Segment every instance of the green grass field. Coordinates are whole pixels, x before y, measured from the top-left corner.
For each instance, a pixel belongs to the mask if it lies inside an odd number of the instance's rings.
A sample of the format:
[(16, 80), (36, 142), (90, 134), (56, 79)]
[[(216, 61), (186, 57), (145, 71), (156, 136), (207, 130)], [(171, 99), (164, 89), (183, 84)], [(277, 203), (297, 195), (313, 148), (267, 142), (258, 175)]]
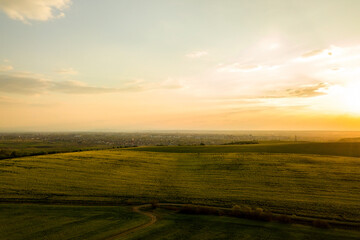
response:
[(122, 207), (79, 206), (38, 205), (16, 204), (0, 204), (0, 239), (5, 240), (40, 240), (49, 239), (53, 240), (80, 239), (102, 239), (127, 229), (139, 225), (149, 220), (145, 216), (132, 212), (130, 208)]
[(230, 217), (226, 217), (197, 215), (174, 214), (167, 211), (160, 210), (155, 212), (160, 216), (160, 220), (156, 224), (151, 226), (145, 230), (137, 232), (124, 239), (131, 240), (136, 240), (145, 239), (150, 240), (157, 239), (178, 240), (201, 239), (203, 240), (212, 239), (234, 240), (251, 239), (281, 240), (286, 239), (296, 240), (300, 239), (323, 240), (355, 240), (360, 238), (360, 232), (329, 229), (321, 229), (299, 225), (288, 225), (282, 224), (248, 220)]
[[(264, 153), (257, 148), (279, 148), (280, 144), (258, 144), (260, 145), (231, 146), (178, 147), (181, 153), (173, 152), (151, 152), (157, 149), (176, 149), (177, 147), (137, 148), (126, 150), (121, 149), (70, 153), (0, 160), (0, 195), (3, 200), (36, 199), (50, 202), (68, 200), (123, 202), (129, 199), (133, 201), (148, 201), (154, 199), (165, 202), (190, 203), (221, 206), (244, 205), (261, 208), (275, 212), (343, 221), (360, 221), (360, 162), (358, 157), (312, 155), (289, 153)], [(194, 153), (195, 149), (202, 149), (202, 153)], [(347, 153), (348, 148), (344, 147), (342, 152)], [(334, 149), (327, 148), (330, 154)], [(290, 149), (282, 145), (281, 149)], [(297, 147), (299, 143), (290, 146)]]
[(323, 142), (325, 143), (317, 142), (265, 142), (260, 144), (240, 145), (221, 145), (215, 146), (211, 145), (207, 146), (164, 146), (144, 147), (140, 147), (132, 150), (137, 151), (163, 152), (176, 153), (227, 153), (250, 152), (282, 153), (312, 154), (326, 155), (341, 156), (360, 157), (360, 142)]
[[(47, 205), (27, 204), (0, 204), (0, 239), (5, 240), (42, 240), (46, 239), (50, 240), (91, 239), (105, 239), (130, 228), (140, 225), (149, 220), (144, 216), (133, 212), (127, 207), (81, 206)], [(249, 220), (231, 217), (181, 214), (161, 209), (154, 211), (159, 220), (153, 225), (122, 237), (121, 239), (133, 240), (144, 239), (166, 239), (170, 240), (189, 239), (262, 239), (272, 240), (291, 239), (310, 239), (314, 240), (323, 239), (330, 240), (334, 239), (351, 240), (359, 239), (360, 232), (355, 231), (332, 229), (320, 229), (307, 226), (282, 224)]]

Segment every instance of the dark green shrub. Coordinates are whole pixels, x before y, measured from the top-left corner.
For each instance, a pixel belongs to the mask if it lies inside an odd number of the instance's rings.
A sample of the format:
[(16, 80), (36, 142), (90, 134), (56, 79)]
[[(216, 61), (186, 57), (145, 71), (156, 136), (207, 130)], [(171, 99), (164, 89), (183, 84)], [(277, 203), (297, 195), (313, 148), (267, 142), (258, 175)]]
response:
[(328, 222), (323, 220), (314, 220), (312, 223), (312, 224), (314, 227), (323, 228), (327, 229), (331, 227), (330, 226)]

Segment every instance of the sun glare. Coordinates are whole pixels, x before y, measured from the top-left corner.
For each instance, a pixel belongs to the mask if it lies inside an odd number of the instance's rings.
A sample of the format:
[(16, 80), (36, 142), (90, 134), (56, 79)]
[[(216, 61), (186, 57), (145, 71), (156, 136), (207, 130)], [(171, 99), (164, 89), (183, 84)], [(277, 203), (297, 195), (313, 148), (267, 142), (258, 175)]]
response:
[(353, 114), (360, 115), (360, 83), (358, 82), (353, 82), (343, 87), (340, 88), (342, 89), (338, 92), (339, 94), (339, 99), (344, 111)]
[(327, 110), (334, 110), (337, 112), (349, 114), (354, 115), (360, 115), (360, 82), (355, 82), (355, 81), (348, 84), (342, 86), (338, 85), (331, 86), (327, 91), (327, 94), (330, 98), (326, 104), (330, 108)]
[(354, 114), (360, 115), (360, 83), (358, 82), (347, 85), (347, 86), (344, 87), (343, 92), (343, 98), (345, 110)]

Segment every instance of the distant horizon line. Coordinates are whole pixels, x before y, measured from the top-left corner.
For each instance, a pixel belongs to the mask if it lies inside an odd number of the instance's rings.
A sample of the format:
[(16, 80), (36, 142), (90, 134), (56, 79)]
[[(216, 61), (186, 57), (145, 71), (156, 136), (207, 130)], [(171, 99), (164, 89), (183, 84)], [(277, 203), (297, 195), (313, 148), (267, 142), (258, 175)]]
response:
[(180, 132), (202, 132), (206, 133), (211, 132), (360, 132), (360, 130), (281, 130), (277, 129), (267, 130), (220, 130), (222, 129), (214, 130), (194, 130), (176, 129), (178, 130), (173, 129), (171, 130), (0, 130), (0, 134), (5, 133), (140, 133), (145, 132), (149, 133), (154, 132), (158, 133), (165, 132), (169, 132), (173, 133)]

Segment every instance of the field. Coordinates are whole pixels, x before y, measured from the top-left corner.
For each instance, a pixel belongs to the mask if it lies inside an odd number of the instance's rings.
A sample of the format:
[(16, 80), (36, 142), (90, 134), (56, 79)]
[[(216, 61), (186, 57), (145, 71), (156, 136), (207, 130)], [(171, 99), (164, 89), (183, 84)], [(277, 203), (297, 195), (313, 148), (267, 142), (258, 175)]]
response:
[(306, 239), (317, 240), (319, 239), (336, 240), (340, 239), (345, 240), (352, 240), (359, 239), (360, 233), (355, 231), (349, 231), (329, 229), (320, 229), (312, 227), (297, 225), (286, 225), (282, 224), (248, 220), (228, 217), (208, 216), (199, 215), (199, 216), (180, 214), (172, 214), (166, 211), (155, 211), (161, 218), (158, 223), (150, 227), (144, 231), (140, 231), (124, 239), (131, 240), (149, 239), (147, 240), (158, 239), (177, 240), (182, 239), (186, 240), (191, 239), (221, 239), (225, 240), (238, 239), (261, 239), (274, 240), (293, 239), (291, 240)]
[(61, 240), (68, 239), (103, 239), (121, 231), (141, 224), (147, 221), (145, 216), (132, 212), (130, 208), (120, 207), (81, 206), (34, 205), (14, 204), (0, 204), (0, 239), (5, 240), (32, 240), (57, 239)]
[(318, 142), (264, 142), (261, 144), (239, 145), (203, 146), (171, 146), (157, 147), (159, 146), (151, 147), (141, 147), (132, 150), (139, 151), (162, 152), (179, 153), (227, 153), (250, 152), (284, 153), (311, 154), (326, 155), (339, 156), (343, 156), (360, 157), (360, 142), (324, 142), (326, 143)]
[[(43, 201), (48, 203), (66, 201), (80, 202), (85, 201), (101, 204), (133, 202), (147, 202), (155, 199), (161, 202), (188, 203), (230, 207), (234, 205), (257, 207), (277, 213), (356, 223), (360, 222), (360, 162), (358, 158), (353, 157), (290, 153), (290, 149), (297, 149), (302, 143), (283, 145), (277, 143), (239, 146), (159, 147), (134, 148), (130, 150), (121, 149), (68, 153), (1, 160), (0, 165), (0, 195), (3, 201)], [(349, 155), (348, 147), (323, 147), (322, 154), (327, 149), (329, 155), (336, 149), (337, 155)], [(282, 149), (287, 153), (275, 153)]]
[[(146, 217), (130, 211), (129, 207), (77, 206), (51, 205), (23, 204), (0, 204), (0, 239), (13, 240), (59, 239), (63, 240), (72, 239), (107, 239), (115, 234), (143, 223), (147, 221)], [(166, 239), (170, 240), (189, 239), (266, 239), (270, 240), (291, 239), (310, 239), (314, 240), (323, 239), (334, 240), (338, 239), (349, 240), (359, 239), (360, 232), (334, 229), (322, 229), (298, 225), (288, 225), (270, 222), (264, 222), (228, 217), (181, 214), (161, 209), (153, 211), (159, 218), (158, 222), (146, 228), (124, 236), (118, 239), (134, 240), (141, 239)]]

